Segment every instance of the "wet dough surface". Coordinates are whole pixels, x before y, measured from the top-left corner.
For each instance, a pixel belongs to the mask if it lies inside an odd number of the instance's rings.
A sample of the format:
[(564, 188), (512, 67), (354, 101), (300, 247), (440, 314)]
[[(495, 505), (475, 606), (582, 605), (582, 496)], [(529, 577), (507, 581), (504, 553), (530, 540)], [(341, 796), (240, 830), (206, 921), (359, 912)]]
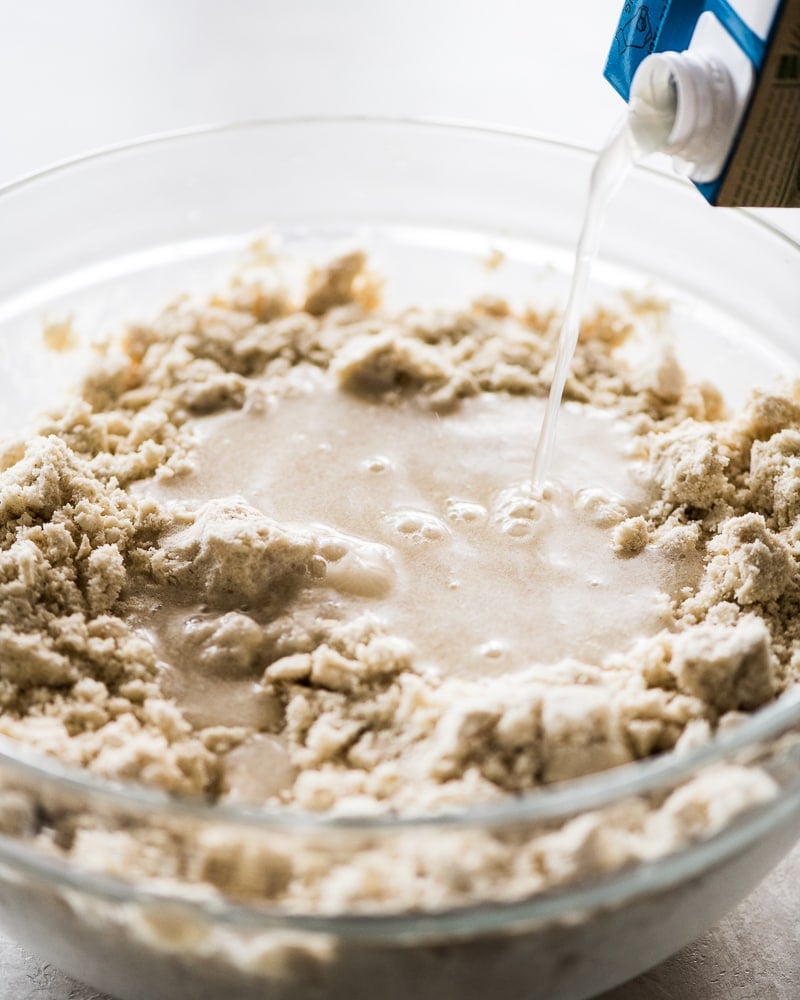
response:
[[(371, 608), (387, 629), (413, 642), (417, 668), (477, 677), (578, 656), (594, 662), (669, 623), (672, 611), (664, 589), (674, 582), (674, 566), (655, 548), (632, 560), (620, 559), (610, 543), (609, 529), (645, 506), (646, 490), (632, 475), (624, 453), (634, 439), (629, 429), (604, 411), (572, 406), (564, 416), (557, 486), (538, 504), (527, 492), (533, 431), (541, 416), (540, 402), (498, 393), (465, 400), (456, 413), (442, 417), (408, 399), (391, 404), (342, 394), (331, 377), (304, 371), (292, 395), (271, 400), (255, 411), (235, 411), (195, 422), (194, 472), (160, 485), (147, 484), (146, 493), (168, 503), (197, 505), (235, 494), (264, 515), (313, 540), (322, 562), (316, 586), (309, 593), (310, 612), (327, 607), (341, 619)], [(248, 602), (258, 616), (264, 599)]]

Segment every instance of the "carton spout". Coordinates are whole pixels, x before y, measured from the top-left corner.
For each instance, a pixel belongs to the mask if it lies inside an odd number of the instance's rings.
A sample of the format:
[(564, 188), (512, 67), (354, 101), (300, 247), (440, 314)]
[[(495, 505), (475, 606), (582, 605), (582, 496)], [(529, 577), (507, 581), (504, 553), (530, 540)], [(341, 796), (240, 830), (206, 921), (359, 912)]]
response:
[(734, 80), (725, 62), (710, 52), (658, 52), (643, 60), (632, 79), (629, 124), (633, 135), (643, 152), (663, 151), (679, 158), (678, 168), (690, 167), (692, 178), (697, 181), (712, 181), (721, 173), (733, 141), (742, 110)]

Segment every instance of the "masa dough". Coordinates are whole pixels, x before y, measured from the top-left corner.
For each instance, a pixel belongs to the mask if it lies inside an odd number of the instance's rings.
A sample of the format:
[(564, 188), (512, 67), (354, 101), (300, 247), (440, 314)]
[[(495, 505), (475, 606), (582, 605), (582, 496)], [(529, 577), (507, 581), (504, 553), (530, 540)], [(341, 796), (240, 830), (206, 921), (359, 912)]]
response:
[[(480, 676), (419, 668), (412, 636), (393, 633), (369, 605), (390, 587), (378, 555), (343, 536), (277, 520), (238, 497), (218, 496), (193, 505), (165, 501), (163, 494), (192, 475), (199, 426), (225, 412), (269, 413), (270, 400), (293, 394), (293, 373), (311, 369), (348, 398), (402, 406), (406, 400), (446, 421), (484, 395), (544, 397), (548, 387), (558, 323), (552, 315), (513, 314), (504, 303), (485, 299), (459, 311), (383, 312), (362, 255), (353, 253), (312, 274), (304, 301), (293, 302), (286, 290), (242, 283), (203, 307), (179, 304), (126, 334), (123, 356), (107, 355), (62, 410), (42, 421), (35, 437), (5, 447), (0, 467), (0, 733), (106, 778), (136, 780), (172, 793), (345, 814), (434, 811), (506, 796), (699, 742), (774, 698), (797, 680), (799, 652), (800, 397), (796, 389), (754, 395), (742, 412), (729, 417), (715, 389), (689, 383), (672, 357), (639, 369), (623, 359), (632, 323), (602, 311), (585, 325), (565, 394), (576, 406), (610, 411), (630, 428), (632, 455), (650, 484), (637, 506), (602, 491), (583, 493), (579, 505), (620, 565), (657, 556), (674, 568), (677, 581), (660, 628), (586, 662), (575, 655)], [(417, 842), (366, 851), (322, 873), (311, 856), (208, 830), (187, 842), (158, 828), (121, 832), (90, 816), (72, 817), (53, 845), (89, 867), (196, 882), (229, 895), (277, 899), (331, 913), (342, 907), (442, 905), (490, 892), (517, 896), (659, 854), (718, 829), (737, 813), (775, 793), (774, 783), (761, 770), (731, 765), (687, 782), (668, 796), (589, 814), (519, 845), (464, 831), (461, 867), (436, 858)], [(351, 597), (345, 617), (316, 613), (313, 597), (328, 578)], [(12, 796), (0, 803), (0, 827), (35, 831), (36, 811)], [(501, 514), (525, 527), (531, 504), (514, 493), (501, 501)], [(171, 681), (163, 656), (178, 643), (194, 672)], [(406, 533), (440, 530), (415, 514)], [(456, 521), (484, 516), (470, 504), (456, 509)], [(192, 702), (192, 688), (210, 690), (206, 706)], [(188, 608), (177, 626), (169, 614)]]

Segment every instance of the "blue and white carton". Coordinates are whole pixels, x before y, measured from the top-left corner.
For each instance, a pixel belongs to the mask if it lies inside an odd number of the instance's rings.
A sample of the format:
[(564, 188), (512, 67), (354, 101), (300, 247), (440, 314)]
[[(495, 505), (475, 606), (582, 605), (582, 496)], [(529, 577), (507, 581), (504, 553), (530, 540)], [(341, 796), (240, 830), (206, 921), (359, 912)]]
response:
[(800, 0), (626, 0), (605, 66), (605, 76), (626, 102), (668, 87), (675, 121), (662, 151), (670, 152), (712, 205), (800, 207)]

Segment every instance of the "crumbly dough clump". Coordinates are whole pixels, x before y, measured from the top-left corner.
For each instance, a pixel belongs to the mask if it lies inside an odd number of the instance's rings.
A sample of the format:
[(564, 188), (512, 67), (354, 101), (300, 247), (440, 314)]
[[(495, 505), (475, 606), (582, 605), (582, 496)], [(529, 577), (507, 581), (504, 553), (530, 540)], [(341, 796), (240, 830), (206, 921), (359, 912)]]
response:
[[(345, 813), (436, 810), (521, 792), (704, 740), (796, 682), (800, 660), (800, 577), (797, 572), (800, 502), (800, 390), (755, 394), (742, 412), (729, 418), (715, 389), (689, 384), (669, 353), (650, 367), (631, 367), (619, 349), (633, 329), (621, 316), (601, 312), (585, 325), (566, 391), (567, 399), (613, 409), (635, 425), (639, 451), (657, 488), (646, 511), (613, 511), (608, 538), (620, 558), (634, 558), (649, 545), (663, 548), (679, 566), (698, 566), (700, 582), (675, 598), (675, 626), (601, 663), (566, 662), (491, 679), (438, 678), (416, 671), (410, 645), (367, 612), (348, 621), (290, 617), (286, 607), (326, 572), (326, 552), (318, 537), (273, 521), (238, 499), (222, 498), (179, 512), (130, 489), (139, 481), (181, 475), (191, 464), (193, 417), (261, 404), (265, 386), (278, 393), (291, 369), (308, 364), (334, 373), (342, 392), (390, 399), (410, 393), (443, 416), (477, 393), (547, 394), (558, 327), (554, 315), (515, 314), (503, 303), (484, 299), (461, 311), (382, 312), (362, 255), (353, 253), (312, 274), (304, 301), (293, 302), (287, 292), (244, 283), (202, 307), (177, 304), (152, 323), (128, 330), (122, 354), (106, 356), (63, 410), (43, 421), (36, 436), (0, 454), (0, 732), (105, 778), (142, 781), (169, 792), (216, 798), (225, 794), (228, 772), (259, 739), (281, 737), (288, 776), (270, 802), (286, 807)], [(521, 846), (470, 840), (470, 876), (407, 843), (390, 879), (385, 854), (365, 852), (359, 864), (312, 875), (313, 858), (208, 832), (187, 842), (158, 830), (121, 833), (83, 815), (59, 838), (82, 863), (201, 882), (227, 894), (275, 898), (328, 910), (389, 900), (428, 906), (467, 897), (507, 873), (518, 895), (663, 852), (714, 830), (738, 812), (774, 793), (772, 781), (756, 769), (730, 767), (716, 779), (697, 777), (666, 799), (584, 817)], [(197, 669), (249, 678), (272, 707), (265, 726), (196, 724), (165, 691), (157, 651), (144, 630), (145, 617), (167, 597), (202, 604), (217, 616), (194, 630)], [(12, 799), (0, 804), (0, 827), (23, 827), (34, 819)], [(266, 626), (246, 613), (255, 602), (270, 610)], [(726, 815), (712, 784), (730, 785)]]

